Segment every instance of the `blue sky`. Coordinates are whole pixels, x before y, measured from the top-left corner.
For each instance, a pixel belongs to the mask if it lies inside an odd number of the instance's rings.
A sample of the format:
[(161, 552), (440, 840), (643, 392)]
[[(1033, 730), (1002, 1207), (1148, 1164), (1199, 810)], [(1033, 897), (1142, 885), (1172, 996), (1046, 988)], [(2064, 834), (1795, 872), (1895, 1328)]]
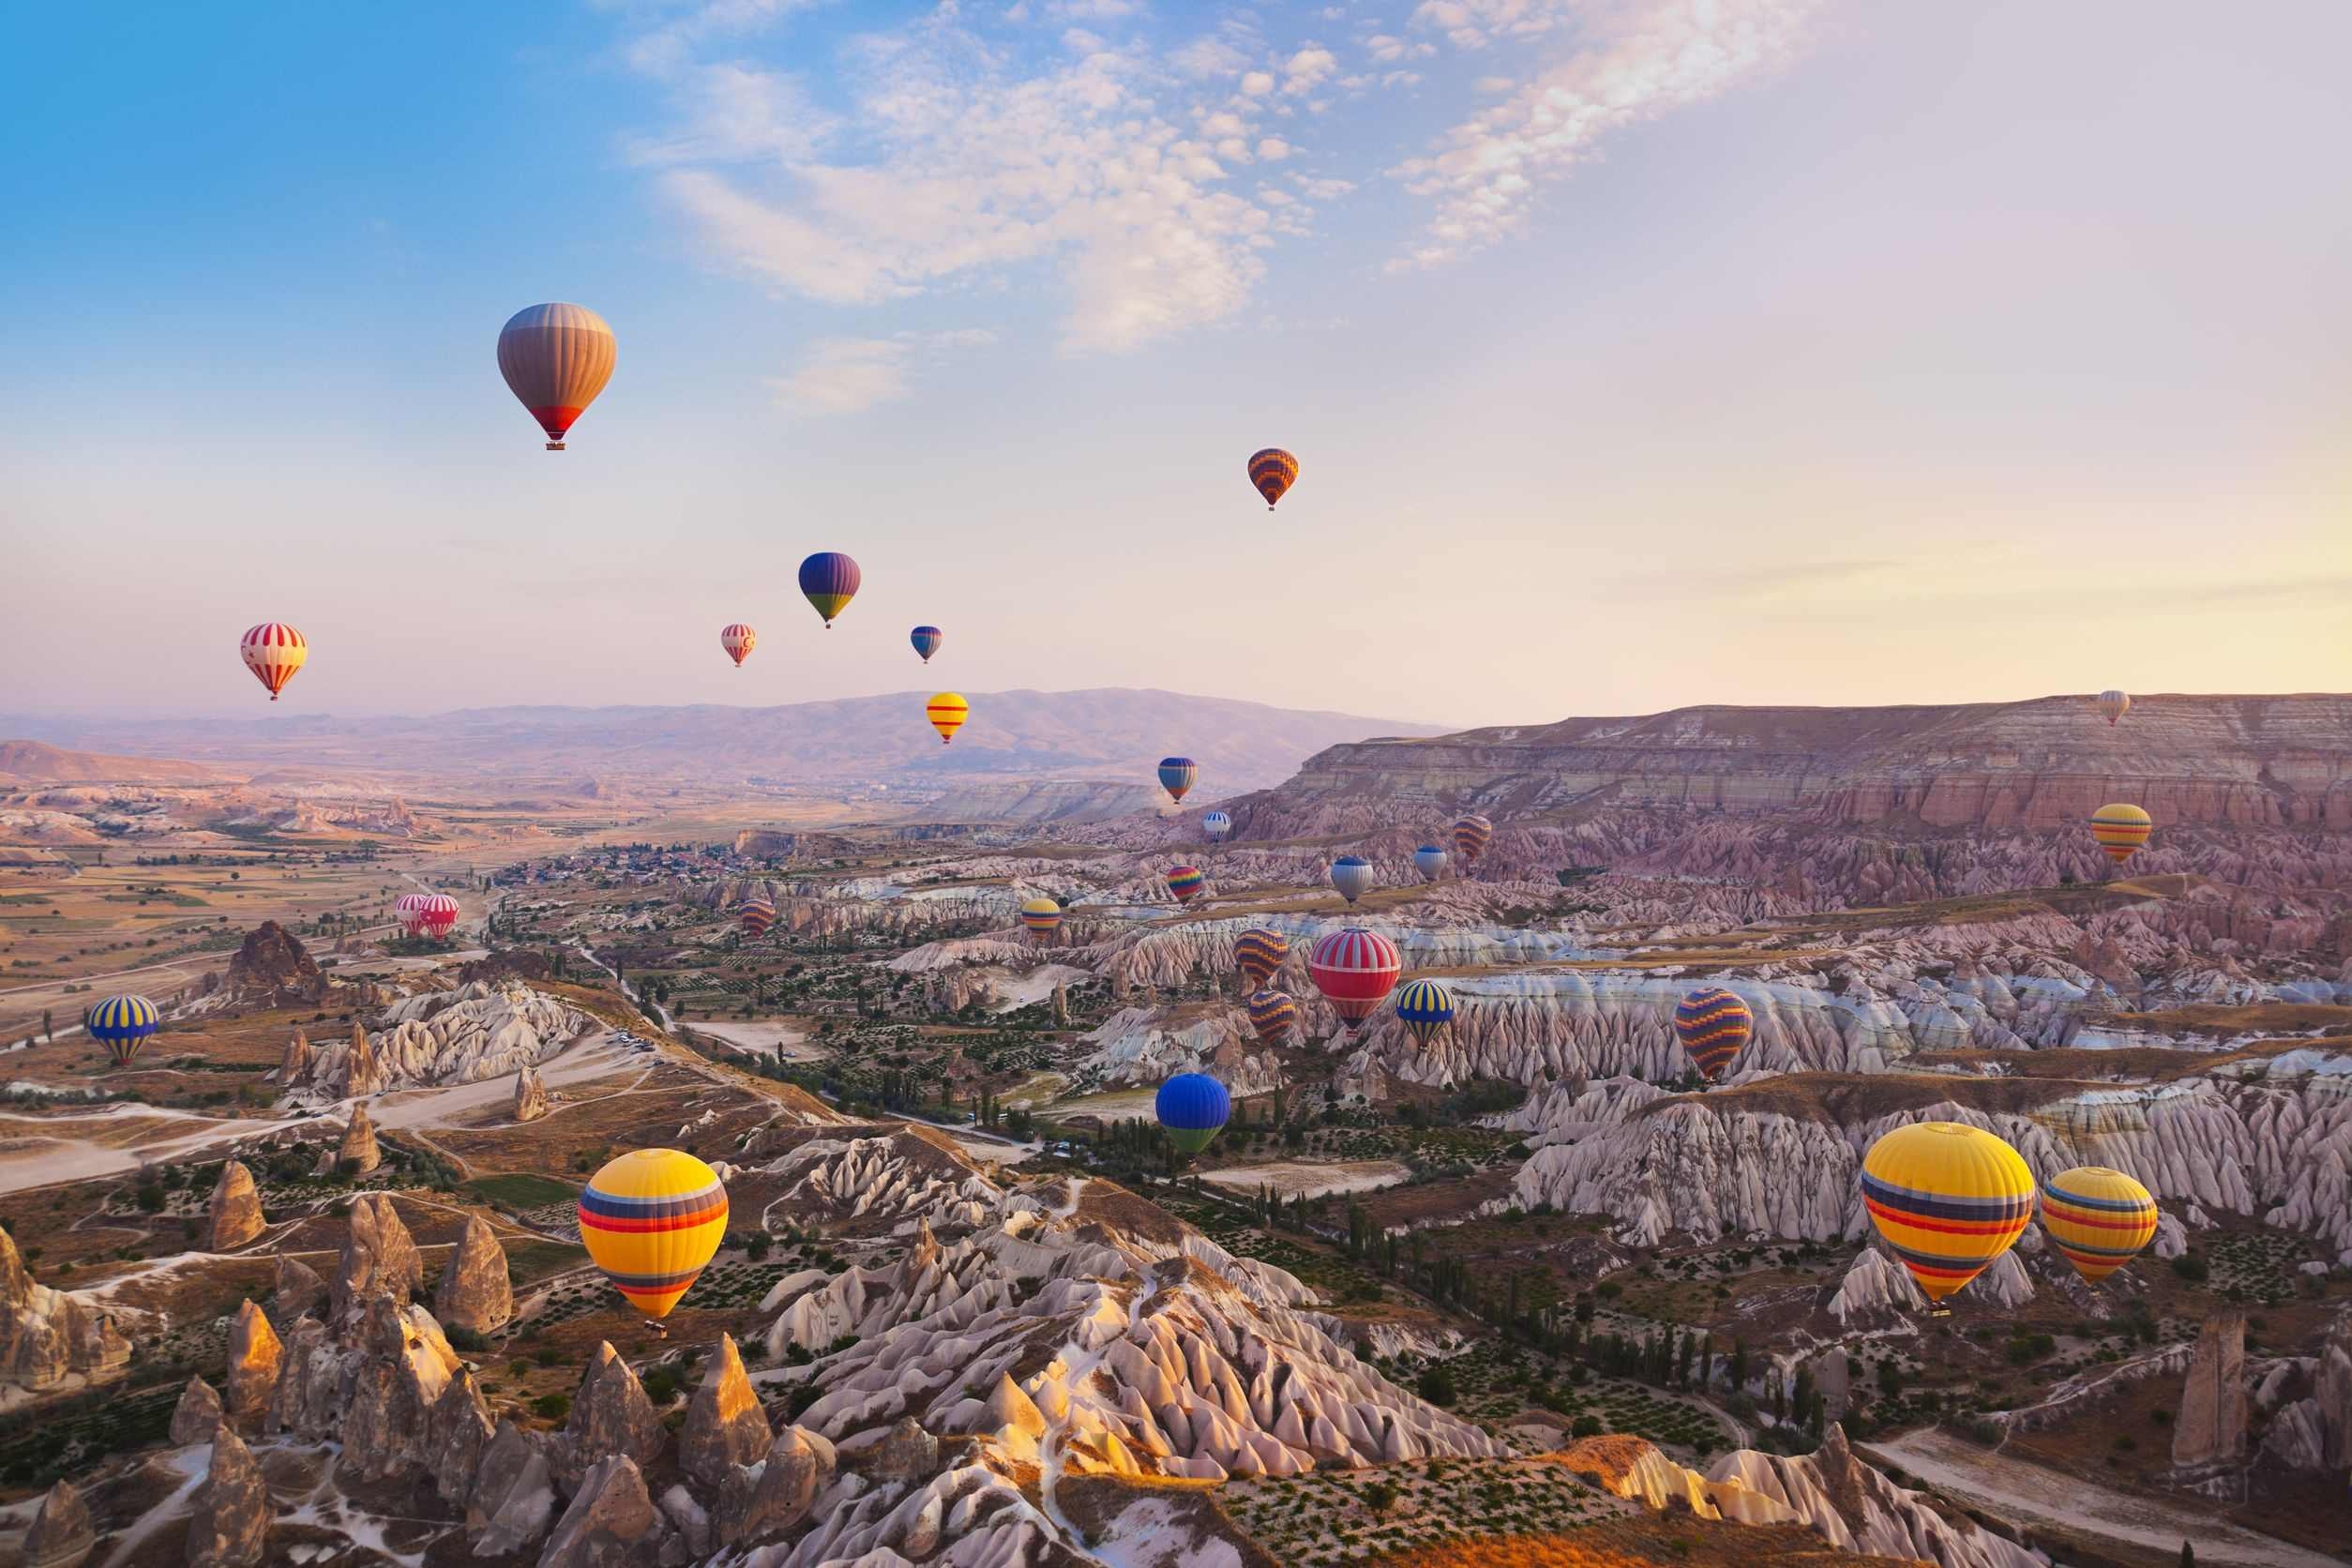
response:
[[(2346, 7), (2283, 4), (2226, 22), (2191, 3), (1882, 7), (1816, 0), (1500, 0), (1230, 8), (1081, 0), (943, 6), (702, 4), (54, 8), (21, 18), (0, 74), (0, 538), (20, 587), (0, 627), (1, 711), (244, 712), (261, 697), (234, 653), (247, 624), (290, 620), (315, 649), (279, 710), (419, 710), (502, 701), (792, 701), (917, 686), (1146, 685), (1464, 724), (1728, 701), (1944, 701), (2096, 689), (2344, 689), (2352, 651), (2352, 295)], [(587, 303), (614, 324), (620, 369), (563, 456), (548, 455), (494, 371), (498, 324), (542, 298)], [(793, 594), (792, 565), (816, 548), (858, 556), (867, 589), (831, 634)], [(1274, 519), (1251, 499), (1242, 460), (1270, 443), (1301, 455), (1302, 482)], [(716, 645), (735, 618), (763, 634), (740, 673)], [(917, 620), (949, 632), (928, 673), (903, 643)]]

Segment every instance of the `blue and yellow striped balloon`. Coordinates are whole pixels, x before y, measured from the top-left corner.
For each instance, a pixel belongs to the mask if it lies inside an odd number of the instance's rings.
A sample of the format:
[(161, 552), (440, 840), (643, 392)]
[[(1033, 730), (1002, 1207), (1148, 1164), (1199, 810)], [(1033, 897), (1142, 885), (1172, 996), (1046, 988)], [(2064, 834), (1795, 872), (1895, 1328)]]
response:
[(621, 1293), (646, 1318), (665, 1318), (707, 1265), (725, 1233), (729, 1207), (725, 1189), (715, 1170), (695, 1156), (677, 1150), (647, 1149), (626, 1153), (602, 1167), (583, 1192), (577, 1206), (581, 1237), (591, 1258)]
[(1279, 990), (1261, 988), (1248, 997), (1245, 1006), (1252, 1026), (1262, 1043), (1276, 1044), (1287, 1038), (1296, 1023), (1298, 1013), (1294, 1000), (1287, 993)]
[(1419, 979), (1408, 984), (1396, 993), (1395, 1012), (1418, 1044), (1425, 1048), (1436, 1033), (1451, 1022), (1455, 1011), (1452, 998), (1444, 987), (1434, 980)]
[(1877, 1231), (1931, 1300), (1940, 1302), (1968, 1284), (2014, 1244), (2032, 1214), (2037, 1185), (2026, 1162), (2008, 1142), (1980, 1128), (1948, 1122), (1925, 1122), (1896, 1128), (1878, 1138), (1865, 1156), (1861, 1180), (1866, 1208)]
[(943, 634), (940, 628), (927, 625), (913, 627), (910, 635), (911, 643), (926, 665), (943, 643)]
[(2103, 1167), (2081, 1167), (2053, 1176), (2041, 1189), (2041, 1218), (2045, 1233), (2085, 1281), (2095, 1284), (2146, 1249), (2158, 1227), (2158, 1207), (2147, 1187), (2124, 1172)]
[(1188, 757), (1171, 756), (1162, 759), (1157, 767), (1157, 777), (1161, 785), (1174, 800), (1180, 802), (1197, 781), (1198, 764)]
[(117, 1066), (127, 1066), (138, 1055), (145, 1040), (159, 1028), (160, 1015), (155, 1004), (142, 996), (124, 994), (109, 998), (93, 1005), (84, 1016), (84, 1027), (89, 1035), (105, 1046)]
[(1695, 1065), (1711, 1081), (1719, 1081), (1752, 1037), (1754, 1021), (1751, 1011), (1741, 998), (1724, 988), (1704, 988), (1684, 997), (1676, 1009), (1673, 1025), (1679, 1040)]
[(1050, 897), (1041, 897), (1025, 901), (1020, 907), (1018, 913), (1023, 927), (1038, 944), (1043, 945), (1050, 942), (1063, 921), (1063, 911), (1059, 902)]
[(1270, 928), (1253, 927), (1244, 930), (1235, 940), (1233, 952), (1238, 970), (1254, 985), (1263, 987), (1286, 961), (1289, 950), (1287, 939), (1281, 932)]
[(807, 556), (798, 569), (798, 586), (823, 620), (826, 629), (854, 597), (862, 583), (862, 575), (855, 561), (842, 552), (822, 551)]

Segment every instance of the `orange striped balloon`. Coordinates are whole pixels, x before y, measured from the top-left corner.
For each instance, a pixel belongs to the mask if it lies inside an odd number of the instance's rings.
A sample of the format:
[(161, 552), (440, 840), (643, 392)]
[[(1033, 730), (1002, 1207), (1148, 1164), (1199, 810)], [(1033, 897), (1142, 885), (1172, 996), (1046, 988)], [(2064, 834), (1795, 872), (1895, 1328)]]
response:
[(246, 665), (267, 690), (274, 702), (286, 685), (308, 660), (307, 641), (299, 631), (285, 624), (272, 622), (254, 626), (241, 640), (241, 655)]
[(969, 703), (961, 695), (954, 692), (941, 692), (933, 696), (927, 705), (927, 716), (931, 725), (940, 735), (943, 745), (952, 743), (953, 736), (966, 721), (969, 714)]
[(2119, 867), (2147, 842), (2152, 833), (2152, 818), (2139, 806), (2117, 802), (2103, 807), (2088, 819), (2094, 838), (2112, 861)]

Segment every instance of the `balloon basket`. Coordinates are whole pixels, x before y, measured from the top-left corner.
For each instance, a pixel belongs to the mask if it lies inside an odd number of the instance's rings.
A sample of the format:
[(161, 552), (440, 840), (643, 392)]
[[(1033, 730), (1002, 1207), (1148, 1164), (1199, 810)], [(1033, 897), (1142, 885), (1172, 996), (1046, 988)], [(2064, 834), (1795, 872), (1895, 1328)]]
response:
[(1938, 1304), (1931, 1307), (1926, 1316), (1931, 1319), (1949, 1319), (1952, 1315), (1952, 1309), (1947, 1305)]
[(565, 443), (559, 441), (550, 441), (545, 444), (545, 449), (549, 451), (562, 451), (566, 450)]

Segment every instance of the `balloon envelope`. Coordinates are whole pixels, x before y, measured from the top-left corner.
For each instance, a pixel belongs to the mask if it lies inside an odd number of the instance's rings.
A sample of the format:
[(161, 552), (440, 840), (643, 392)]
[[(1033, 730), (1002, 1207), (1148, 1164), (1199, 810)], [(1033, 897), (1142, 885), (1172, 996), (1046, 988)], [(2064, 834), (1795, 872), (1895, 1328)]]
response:
[(764, 936), (773, 926), (776, 917), (776, 906), (768, 898), (756, 897), (746, 899), (737, 906), (736, 916), (743, 927), (756, 939)]
[(1443, 986), (1433, 980), (1421, 979), (1409, 983), (1397, 994), (1396, 1014), (1419, 1045), (1425, 1047), (1437, 1033), (1451, 1022), (1455, 1011), (1451, 995)]
[(2132, 704), (2132, 698), (2122, 690), (2111, 688), (2100, 693), (2094, 701), (2099, 711), (2105, 716), (2112, 727), (2128, 712)]
[(1374, 880), (1374, 870), (1369, 862), (1355, 856), (1344, 856), (1335, 861), (1330, 870), (1330, 879), (1334, 886), (1350, 906), (1371, 887)]
[(1877, 1229), (1931, 1301), (1941, 1301), (1965, 1286), (2013, 1244), (2031, 1216), (2036, 1184), (2025, 1161), (2008, 1143), (1987, 1131), (1959, 1123), (1929, 1121), (1896, 1128), (1879, 1137), (1866, 1155), (1861, 1179), (1865, 1204)]
[(607, 323), (594, 311), (574, 304), (550, 303), (529, 307), (512, 316), (499, 334), (497, 361), (508, 387), (544, 430), (548, 450), (563, 450), (568, 430), (608, 384), (618, 356), (616, 341)]
[(1166, 883), (1171, 895), (1181, 904), (1189, 903), (1205, 889), (1205, 875), (1197, 867), (1185, 864), (1169, 868), (1166, 875)]
[(1234, 954), (1237, 969), (1255, 985), (1263, 987), (1281, 967), (1289, 954), (1289, 940), (1277, 931), (1260, 927), (1244, 930), (1234, 941)]
[(103, 1044), (117, 1066), (127, 1066), (139, 1052), (146, 1039), (159, 1027), (159, 1012), (152, 1002), (139, 995), (126, 994), (111, 997), (93, 1005), (84, 1016), (84, 1028), (91, 1037)]
[(2147, 811), (2136, 805), (2118, 803), (2103, 807), (2088, 819), (2093, 836), (2103, 852), (2118, 867), (2147, 842), (2152, 833), (2152, 819)]
[(267, 623), (249, 628), (241, 641), (240, 651), (244, 662), (269, 693), (274, 702), (291, 678), (307, 663), (307, 641), (297, 629), (281, 623)]
[(1250, 484), (1266, 499), (1270, 512), (1296, 480), (1299, 471), (1298, 461), (1289, 452), (1277, 448), (1265, 448), (1253, 453), (1246, 464)]
[(1454, 848), (1473, 865), (1490, 841), (1493, 829), (1491, 822), (1483, 815), (1473, 813), (1465, 816), (1456, 822), (1452, 830)]
[(756, 630), (746, 624), (734, 623), (723, 627), (720, 638), (722, 647), (738, 669), (753, 650), (757, 640)]
[(1207, 1147), (1229, 1118), (1229, 1096), (1223, 1083), (1204, 1073), (1184, 1073), (1168, 1078), (1160, 1087), (1155, 1097), (1155, 1116), (1172, 1144), (1183, 1153), (1197, 1153)]
[(1395, 987), (1401, 971), (1401, 957), (1394, 942), (1383, 936), (1361, 927), (1349, 927), (1323, 936), (1311, 947), (1307, 965), (1309, 977), (1352, 1033), (1360, 1028)]
[(934, 695), (927, 704), (927, 717), (944, 744), (952, 744), (953, 736), (966, 721), (969, 714), (969, 703), (961, 695), (952, 692), (942, 692)]
[(708, 1263), (724, 1235), (729, 1210), (726, 1192), (715, 1170), (694, 1156), (677, 1150), (647, 1149), (626, 1153), (602, 1167), (578, 1200), (580, 1237), (592, 1259), (633, 1306), (651, 1319), (665, 1318)]
[(800, 565), (797, 580), (801, 591), (822, 617), (826, 626), (848, 606), (862, 584), (862, 575), (856, 562), (844, 553), (824, 550), (807, 556)]
[(1288, 1036), (1297, 1018), (1297, 1009), (1293, 999), (1285, 991), (1260, 988), (1248, 998), (1245, 1006), (1250, 1022), (1261, 1042), (1274, 1044)]
[(1157, 776), (1160, 783), (1172, 798), (1180, 802), (1196, 781), (1198, 768), (1193, 760), (1184, 757), (1167, 757), (1158, 763)]
[(1432, 845), (1423, 845), (1415, 851), (1413, 860), (1416, 870), (1427, 880), (1433, 882), (1440, 876), (1446, 867), (1449, 858), (1444, 849)]
[(1221, 842), (1229, 837), (1232, 830), (1231, 816), (1221, 810), (1213, 810), (1204, 814), (1201, 820), (1202, 830), (1212, 842)]
[(1021, 924), (1033, 940), (1042, 944), (1051, 939), (1063, 920), (1063, 911), (1057, 901), (1049, 897), (1037, 897), (1027, 900), (1019, 908), (1019, 917)]
[(2104, 1167), (2079, 1167), (2061, 1172), (2043, 1184), (2041, 1192), (2041, 1218), (2046, 1235), (2086, 1282), (2096, 1283), (2140, 1253), (2151, 1242), (2158, 1226), (2158, 1209), (2148, 1189), (2129, 1174)]
[(929, 626), (917, 626), (910, 634), (911, 644), (926, 664), (943, 643), (943, 634), (938, 627)]
[(1753, 1035), (1754, 1015), (1742, 1000), (1734, 993), (1722, 988), (1703, 988), (1685, 996), (1676, 1008), (1673, 1023), (1678, 1037), (1694, 1064), (1711, 1080), (1719, 1081)]

